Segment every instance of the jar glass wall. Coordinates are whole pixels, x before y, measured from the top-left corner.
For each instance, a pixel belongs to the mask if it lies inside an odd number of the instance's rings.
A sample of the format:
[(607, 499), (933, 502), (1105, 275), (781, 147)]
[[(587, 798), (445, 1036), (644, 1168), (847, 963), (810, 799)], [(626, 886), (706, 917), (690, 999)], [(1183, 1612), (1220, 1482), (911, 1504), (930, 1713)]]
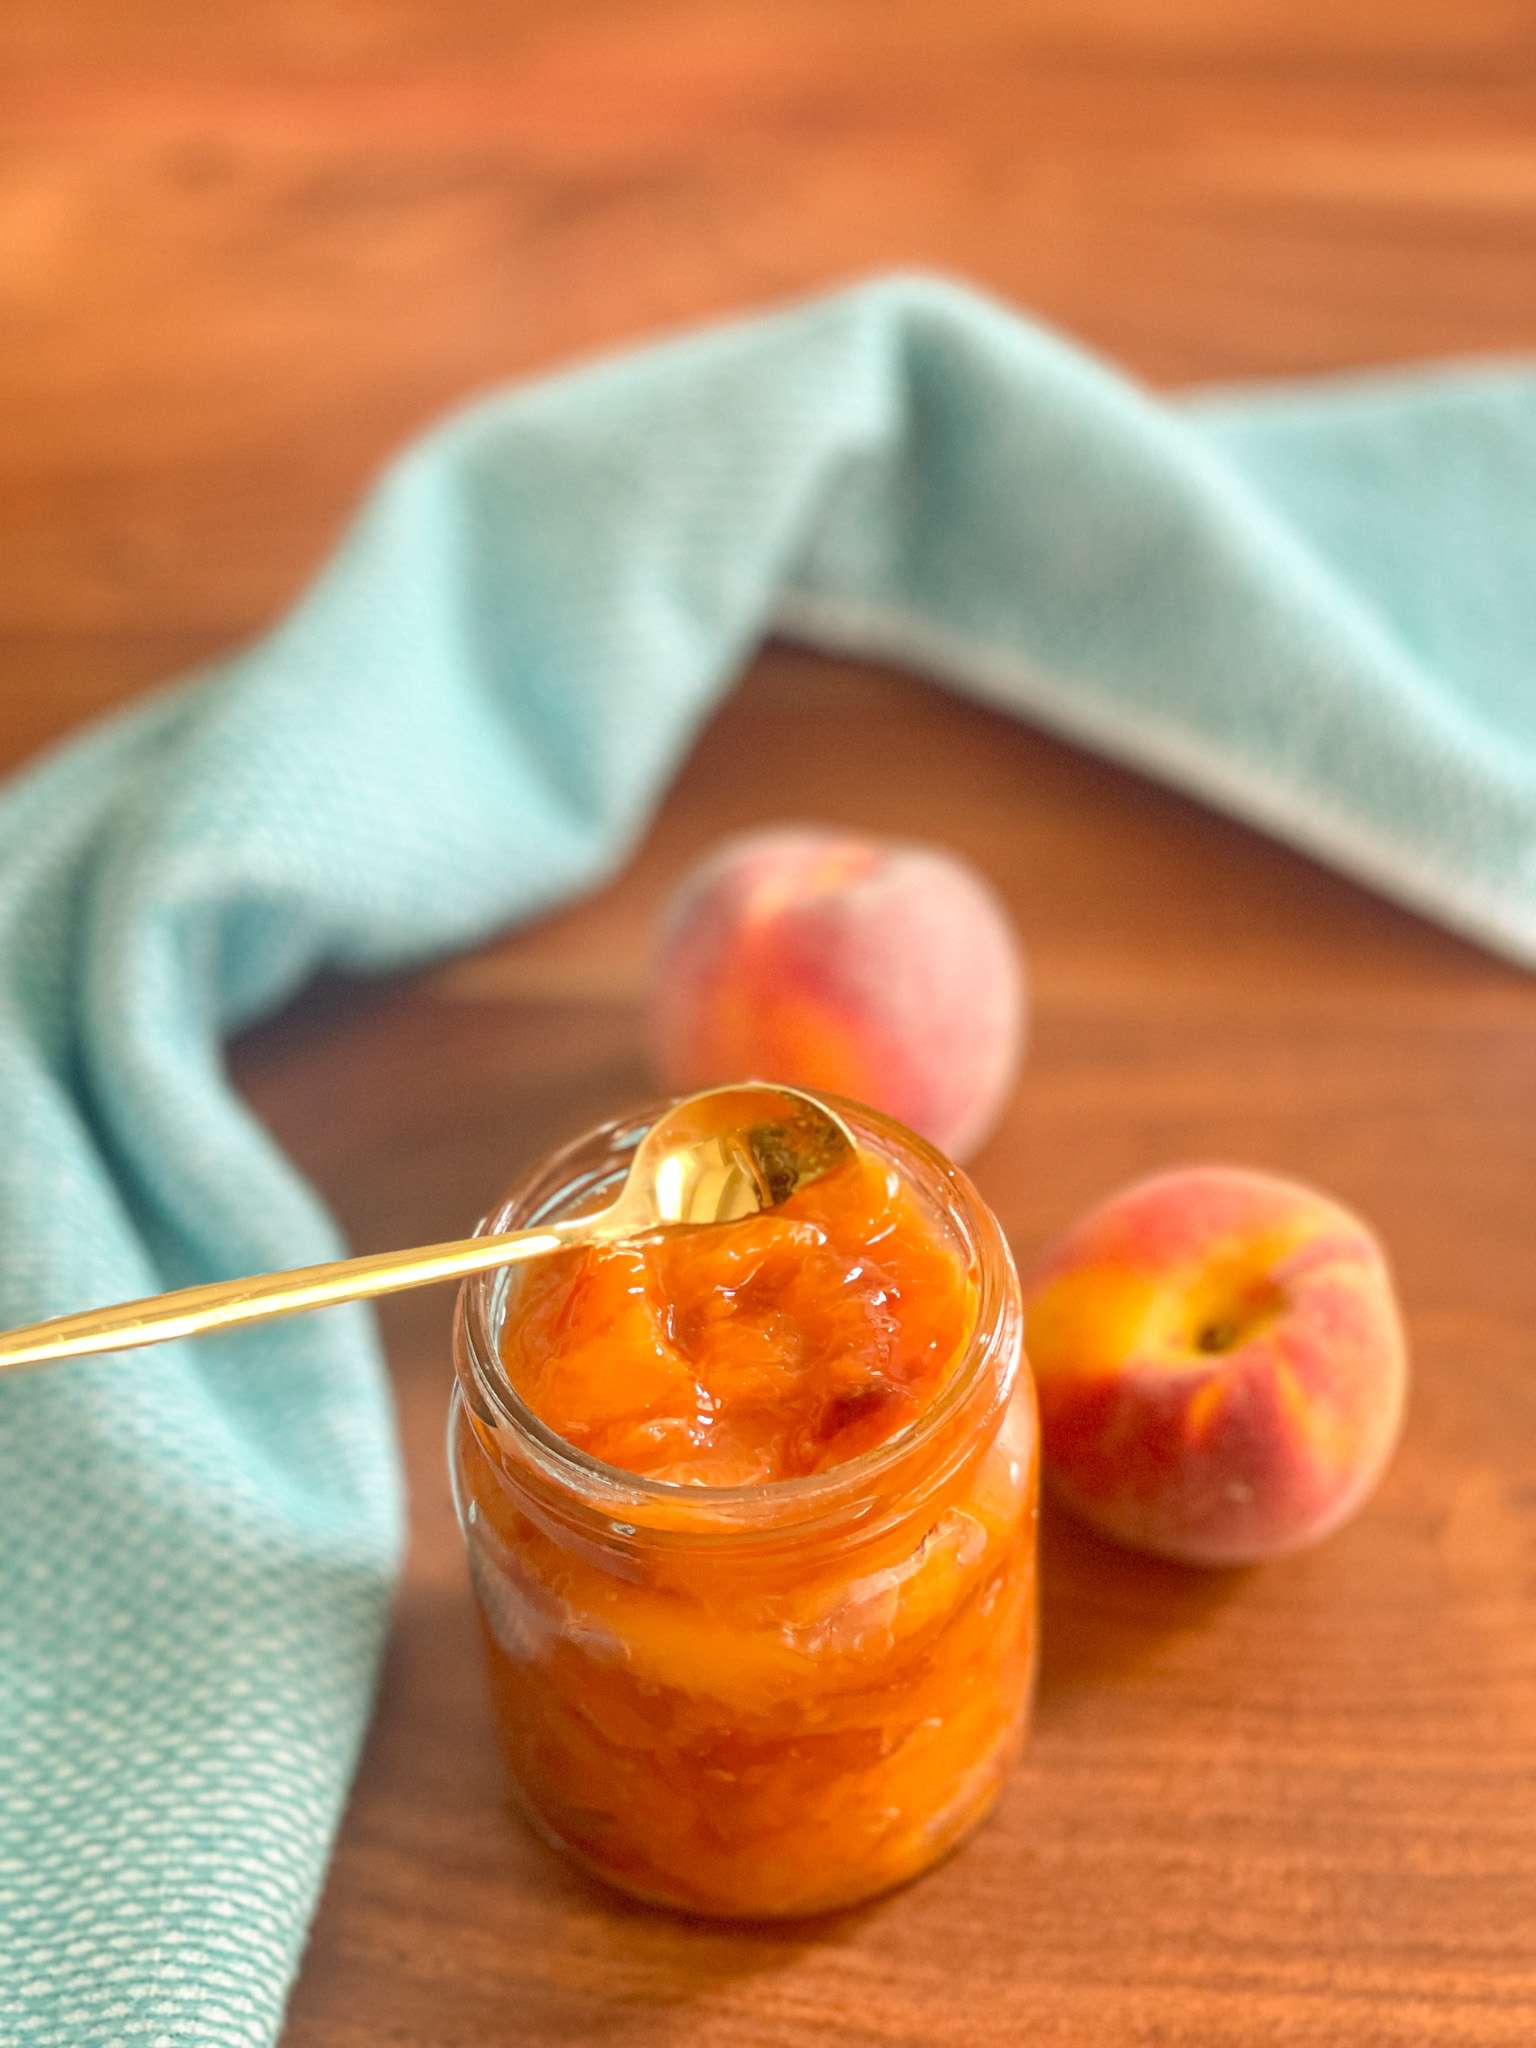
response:
[[(1035, 1664), (1037, 1430), (1016, 1275), (1001, 1231), (967, 1179), (908, 1131), (872, 1112), (842, 1105), (860, 1141), (896, 1167), (968, 1266), (978, 1302), (974, 1332), (943, 1389), (904, 1432), (840, 1465), (803, 1477), (744, 1487), (702, 1487), (645, 1479), (587, 1457), (550, 1431), (519, 1397), (500, 1365), (500, 1332), (517, 1299), (506, 1272), (466, 1282), (458, 1302), (449, 1451), (455, 1495), (485, 1637), (498, 1729), (519, 1803), (539, 1830), (597, 1874), (642, 1898), (696, 1912), (754, 1917), (807, 1914), (869, 1897), (914, 1875), (951, 1848), (992, 1806), (1025, 1728)], [(618, 1186), (648, 1115), (597, 1130), (543, 1165), (482, 1227), (500, 1230), (598, 1207)]]

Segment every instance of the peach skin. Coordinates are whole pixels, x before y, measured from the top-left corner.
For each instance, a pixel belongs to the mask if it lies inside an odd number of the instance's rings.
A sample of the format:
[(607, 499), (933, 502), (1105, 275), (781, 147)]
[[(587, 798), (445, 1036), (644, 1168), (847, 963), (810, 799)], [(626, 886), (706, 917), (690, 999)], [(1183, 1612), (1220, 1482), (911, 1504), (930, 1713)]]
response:
[(1399, 1434), (1407, 1386), (1406, 1340), (1381, 1244), (1363, 1221), (1313, 1189), (1256, 1172), (1204, 1166), (1168, 1172), (1120, 1191), (1072, 1228), (1043, 1264), (1028, 1297), (1025, 1344), (1038, 1384), (1046, 1478), (1058, 1499), (1103, 1533), (1136, 1548), (1207, 1566), (1250, 1563), (1314, 1542), (1340, 1525), (1366, 1500), (1385, 1468)]
[(666, 918), (654, 975), (651, 1022), (657, 1064), (666, 1087), (681, 1093), (750, 1075), (850, 1097), (895, 1116), (954, 1158), (968, 1157), (993, 1129), (1011, 1087), (1021, 1054), (1025, 1007), (1024, 971), (1018, 942), (992, 889), (969, 866), (943, 851), (804, 827), (783, 827), (727, 839), (682, 881)]

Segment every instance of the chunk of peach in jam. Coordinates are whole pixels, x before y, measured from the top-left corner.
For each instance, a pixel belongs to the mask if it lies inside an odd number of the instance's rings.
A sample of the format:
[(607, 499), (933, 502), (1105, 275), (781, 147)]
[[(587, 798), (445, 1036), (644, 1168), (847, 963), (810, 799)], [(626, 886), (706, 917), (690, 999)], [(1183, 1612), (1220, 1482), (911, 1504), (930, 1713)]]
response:
[(788, 1205), (739, 1224), (659, 1238), (645, 1245), (572, 1250), (522, 1270), (502, 1336), (502, 1359), (508, 1378), (535, 1413), (570, 1443), (604, 1462), (650, 1478), (715, 1486), (773, 1482), (822, 1471), (878, 1444), (912, 1423), (945, 1382), (975, 1326), (975, 1286), (955, 1251), (941, 1241), (892, 1166), (867, 1151), (843, 1171), (802, 1191)]
[[(629, 1246), (570, 1251), (514, 1274), (500, 1333), (500, 1368), (530, 1409), (572, 1446), (642, 1483), (633, 1504), (604, 1518), (552, 1496), (502, 1436), (460, 1401), (452, 1434), (456, 1489), (488, 1646), (500, 1732), (520, 1801), (538, 1827), (595, 1872), (645, 1898), (695, 1911), (743, 1916), (805, 1914), (879, 1893), (933, 1863), (991, 1807), (1022, 1733), (1034, 1664), (1036, 1432), (1033, 1392), (1020, 1350), (1018, 1286), (996, 1225), (962, 1182), (969, 1246), (917, 1185), (926, 1155), (902, 1155), (900, 1127), (871, 1119), (855, 1163), (759, 1218)], [(799, 1523), (773, 1518), (778, 1482), (812, 1478), (840, 1487), (832, 1506)], [(761, 1495), (761, 1525), (715, 1507), (722, 1487)]]

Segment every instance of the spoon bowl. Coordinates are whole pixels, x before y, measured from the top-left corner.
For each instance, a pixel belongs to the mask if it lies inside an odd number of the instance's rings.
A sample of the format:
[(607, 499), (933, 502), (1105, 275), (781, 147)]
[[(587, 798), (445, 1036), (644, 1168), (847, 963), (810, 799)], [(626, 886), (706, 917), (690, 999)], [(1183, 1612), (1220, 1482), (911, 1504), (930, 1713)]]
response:
[(710, 1090), (681, 1100), (656, 1120), (636, 1149), (624, 1187), (609, 1216), (643, 1204), (652, 1225), (700, 1225), (739, 1220), (775, 1206), (852, 1158), (856, 1144), (846, 1125), (819, 1099), (791, 1088), (752, 1083)]

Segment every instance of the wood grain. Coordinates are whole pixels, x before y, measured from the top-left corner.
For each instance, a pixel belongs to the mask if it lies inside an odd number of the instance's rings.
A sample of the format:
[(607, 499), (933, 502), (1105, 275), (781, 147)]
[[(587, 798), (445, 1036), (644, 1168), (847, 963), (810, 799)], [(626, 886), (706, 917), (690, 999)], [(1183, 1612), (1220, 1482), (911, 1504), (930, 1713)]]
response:
[[(1536, 2037), (1536, 1266), (1536, 983), (1194, 805), (913, 683), (774, 650), (703, 738), (630, 872), (579, 910), (407, 984), (327, 987), (240, 1049), (239, 1077), (366, 1246), (455, 1229), (556, 1137), (647, 1092), (637, 1030), (650, 919), (677, 867), (724, 828), (790, 814), (944, 838), (994, 875), (1029, 938), (1038, 999), (1027, 1082), (977, 1172), (1025, 1259), (1082, 1204), (1125, 1176), (1178, 1158), (1229, 1157), (1315, 1178), (1378, 1221), (1399, 1264), (1419, 1373), (1408, 1440), (1373, 1510), (1316, 1554), (1251, 1574), (1205, 1577), (1135, 1562), (1054, 1519), (1046, 1531), (1046, 1660), (1037, 1740), (999, 1819), (940, 1872), (885, 1904), (807, 1931), (720, 1931), (623, 1906), (567, 1872), (505, 1814), (441, 1466), (446, 1305), (421, 1297), (385, 1309), (412, 1495), (412, 1549), (375, 1723), (287, 2030), (293, 2048), (459, 2048), (499, 2041), (626, 2048), (930, 2048), (930, 2044), (1350, 2048), (1528, 2044)], [(380, 456), (444, 403), (505, 374), (892, 261), (965, 271), (1163, 382), (1536, 345), (1536, 15), (1523, 0), (1290, 0), (847, 1), (554, 0), (262, 0), (220, 11), (178, 0), (11, 0), (0, 39), (0, 760), (16, 761), (93, 711), (260, 628), (311, 569)]]

